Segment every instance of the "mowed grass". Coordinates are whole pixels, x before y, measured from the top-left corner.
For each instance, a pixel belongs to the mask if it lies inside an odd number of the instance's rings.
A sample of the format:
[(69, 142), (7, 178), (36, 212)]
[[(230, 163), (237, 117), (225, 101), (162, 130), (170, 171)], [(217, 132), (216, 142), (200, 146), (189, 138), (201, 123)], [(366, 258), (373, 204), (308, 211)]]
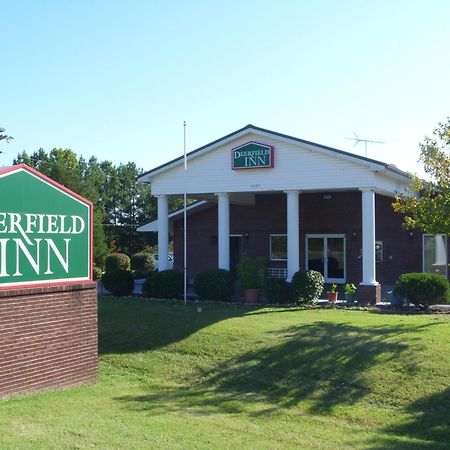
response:
[(231, 305), (205, 305), (199, 314), (195, 305), (146, 300), (104, 298), (99, 304), (100, 348), (100, 376), (97, 385), (32, 395), (0, 402), (0, 449), (79, 449), (90, 448), (113, 449), (341, 449), (354, 448), (377, 449), (449, 449), (450, 443), (450, 317), (445, 315), (395, 315), (353, 310), (320, 309), (314, 310), (253, 308)]

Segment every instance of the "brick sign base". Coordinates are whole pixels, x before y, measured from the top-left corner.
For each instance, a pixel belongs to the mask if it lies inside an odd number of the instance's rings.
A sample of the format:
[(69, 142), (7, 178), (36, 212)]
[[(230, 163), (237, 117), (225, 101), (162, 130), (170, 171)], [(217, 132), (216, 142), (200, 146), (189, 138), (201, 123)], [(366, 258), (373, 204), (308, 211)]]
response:
[(97, 300), (96, 283), (88, 282), (83, 284), (28, 288), (0, 291), (0, 398), (38, 391), (92, 383), (97, 379), (98, 367)]

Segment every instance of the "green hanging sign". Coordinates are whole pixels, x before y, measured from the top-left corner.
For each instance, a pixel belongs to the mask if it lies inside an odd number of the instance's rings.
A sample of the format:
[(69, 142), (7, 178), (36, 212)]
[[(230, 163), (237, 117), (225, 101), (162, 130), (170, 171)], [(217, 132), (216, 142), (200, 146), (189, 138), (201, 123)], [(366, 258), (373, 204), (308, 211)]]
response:
[(92, 203), (24, 164), (20, 165), (0, 170), (0, 289), (30, 286), (75, 283), (92, 280)]
[(274, 168), (274, 148), (271, 146), (254, 142), (249, 142), (238, 147), (232, 149), (232, 170), (245, 169), (249, 169)]

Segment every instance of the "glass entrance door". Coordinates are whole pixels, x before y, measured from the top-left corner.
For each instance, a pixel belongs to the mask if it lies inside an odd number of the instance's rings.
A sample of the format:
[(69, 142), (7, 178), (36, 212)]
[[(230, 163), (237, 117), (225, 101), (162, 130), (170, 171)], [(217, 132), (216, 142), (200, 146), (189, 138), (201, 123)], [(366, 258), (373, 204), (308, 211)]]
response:
[(323, 274), (326, 283), (341, 283), (345, 282), (345, 237), (342, 235), (306, 235), (306, 265), (308, 270), (315, 270)]

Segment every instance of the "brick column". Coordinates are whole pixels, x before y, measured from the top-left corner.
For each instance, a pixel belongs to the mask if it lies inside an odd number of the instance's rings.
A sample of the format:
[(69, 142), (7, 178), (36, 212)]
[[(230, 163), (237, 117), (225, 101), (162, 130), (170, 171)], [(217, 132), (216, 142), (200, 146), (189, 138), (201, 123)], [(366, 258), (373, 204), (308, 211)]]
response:
[(0, 290), (0, 399), (19, 394), (92, 383), (96, 381), (98, 368), (98, 355), (97, 298), (96, 283), (89, 282), (81, 284), (24, 288), (12, 290)]

